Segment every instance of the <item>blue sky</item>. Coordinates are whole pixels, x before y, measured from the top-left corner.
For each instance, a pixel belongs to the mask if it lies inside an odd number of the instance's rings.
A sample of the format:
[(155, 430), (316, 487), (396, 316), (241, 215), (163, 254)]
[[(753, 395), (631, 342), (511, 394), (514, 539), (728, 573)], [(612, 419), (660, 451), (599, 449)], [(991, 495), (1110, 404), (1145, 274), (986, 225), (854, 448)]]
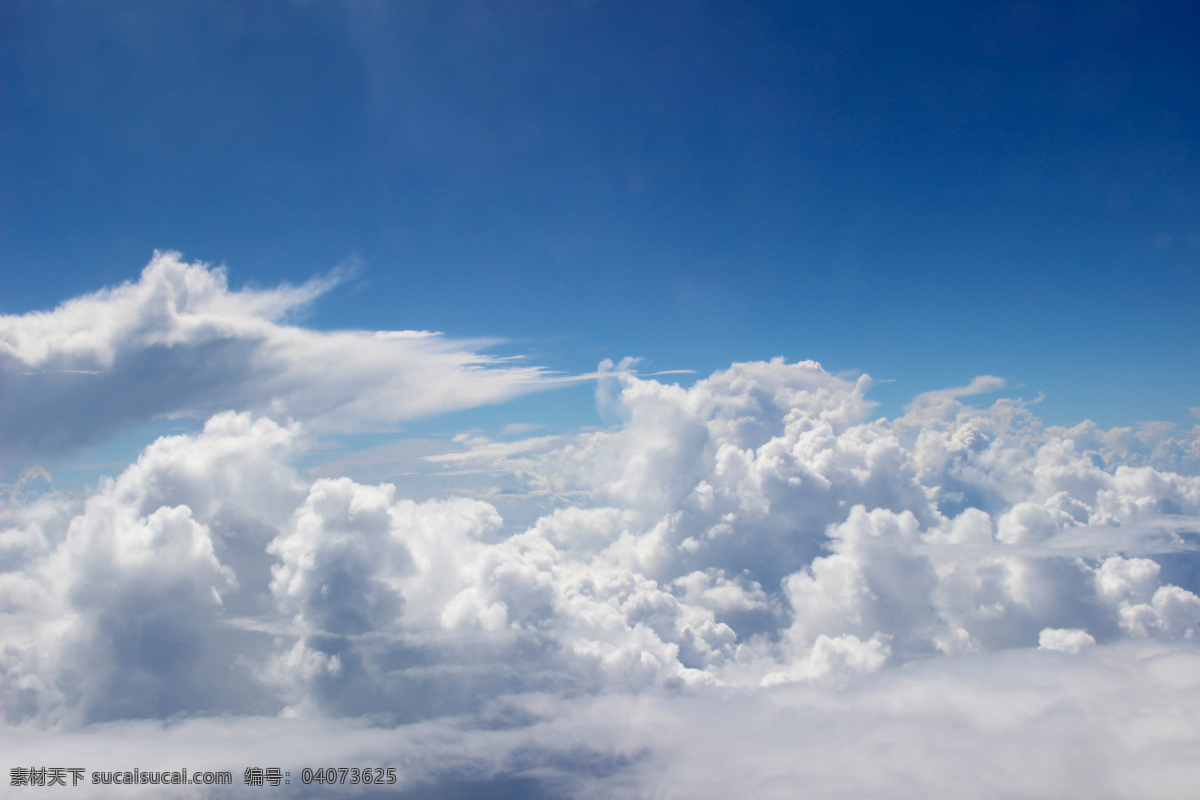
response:
[[(1184, 421), (1200, 399), (1197, 303), (1200, 298), (1200, 154), (1197, 149), (1200, 23), (1185, 3), (1086, 4), (638, 3), (11, 3), (3, 6), (1, 309), (9, 314), (49, 308), (69, 297), (134, 278), (156, 247), (228, 267), (233, 286), (298, 283), (342, 264), (358, 265), (358, 276), (319, 301), (306, 323), (321, 328), (416, 328), (506, 339), (502, 350), (569, 373), (591, 372), (602, 358), (644, 357), (643, 369), (693, 369), (703, 375), (734, 362), (784, 355), (889, 380), (874, 392), (890, 416), (918, 392), (965, 383), (978, 374), (998, 374), (1026, 400), (1045, 392), (1040, 414), (1050, 423)], [(582, 420), (591, 400), (579, 392), (560, 396)]]

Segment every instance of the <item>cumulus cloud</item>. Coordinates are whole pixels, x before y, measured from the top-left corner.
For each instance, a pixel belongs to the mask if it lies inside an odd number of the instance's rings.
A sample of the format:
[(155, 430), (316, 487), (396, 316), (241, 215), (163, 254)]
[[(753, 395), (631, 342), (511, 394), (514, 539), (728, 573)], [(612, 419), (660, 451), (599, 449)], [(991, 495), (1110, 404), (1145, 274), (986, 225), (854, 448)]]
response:
[(1039, 635), (1039, 649), (1053, 650), (1071, 653), (1078, 653), (1084, 649), (1095, 645), (1095, 638), (1082, 629), (1062, 629), (1046, 628)]
[(187, 414), (204, 416), (220, 409), (254, 410), (281, 419), (302, 419), (317, 429), (353, 430), (409, 418), (496, 402), (552, 384), (557, 380), (542, 369), (480, 352), (495, 342), (454, 340), (426, 331), (314, 331), (286, 323), (288, 319), (334, 285), (337, 278), (316, 279), (298, 287), (230, 290), (224, 270), (182, 260), (177, 252), (156, 253), (137, 281), (68, 301), (52, 311), (0, 316), (0, 435), (8, 454), (44, 456), (96, 441), (130, 423), (162, 415)]
[[(259, 759), (299, 770), (307, 758), (401, 766), (401, 788), (466, 780), (577, 797), (793, 797), (799, 784), (813, 797), (1063, 796), (1182, 797), (1198, 777), (1192, 753), (1200, 733), (1178, 710), (1198, 707), (1200, 470), (1196, 432), (1161, 426), (1117, 431), (1043, 426), (1024, 403), (1002, 398), (984, 409), (963, 405), (961, 389), (915, 403), (897, 420), (874, 418), (869, 378), (838, 378), (815, 362), (733, 364), (686, 389), (609, 368), (601, 390), (617, 421), (607, 429), (518, 440), (460, 436), (456, 452), (427, 456), (428, 469), (473, 475), (475, 492), (415, 502), (397, 484), (305, 477), (293, 466), (307, 445), (305, 426), (248, 411), (217, 413), (197, 435), (161, 438), (124, 472), (79, 501), (46, 493), (9, 492), (0, 539), (10, 556), (0, 580), (5, 640), (1, 675), (11, 751), (36, 759), (34, 742), (62, 741), (82, 752), (116, 730), (106, 758), (130, 760), (134, 742), (158, 741), (172, 755), (211, 737), (243, 743), (266, 731), (265, 744), (195, 746), (212, 765)], [(516, 510), (501, 514), (498, 484)]]

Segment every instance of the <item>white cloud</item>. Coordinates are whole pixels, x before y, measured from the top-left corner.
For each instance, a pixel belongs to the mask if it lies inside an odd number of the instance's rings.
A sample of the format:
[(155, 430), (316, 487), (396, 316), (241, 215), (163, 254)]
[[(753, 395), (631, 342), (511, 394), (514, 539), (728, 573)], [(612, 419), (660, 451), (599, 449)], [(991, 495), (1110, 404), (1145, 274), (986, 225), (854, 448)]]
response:
[(1065, 629), (1045, 628), (1039, 635), (1039, 648), (1045, 650), (1052, 650), (1070, 653), (1078, 653), (1096, 643), (1094, 638), (1084, 630), (1078, 629)]
[(480, 352), (495, 342), (454, 340), (426, 331), (313, 331), (284, 322), (336, 283), (336, 277), (265, 290), (229, 290), (223, 269), (182, 262), (178, 253), (156, 253), (138, 281), (68, 301), (52, 311), (0, 316), (0, 388), (6, 399), (0, 411), (0, 435), (9, 454), (44, 455), (91, 443), (130, 423), (168, 414), (206, 415), (220, 409), (264, 411), (279, 419), (302, 419), (313, 428), (343, 431), (496, 402), (563, 381), (536, 367)]
[(920, 394), (915, 397), (912, 403), (913, 407), (944, 404), (948, 401), (952, 401), (964, 397), (995, 392), (1005, 388), (1009, 384), (1002, 378), (990, 375), (976, 376), (970, 383), (965, 386), (937, 390)]
[[(307, 757), (403, 765), (405, 783), (534, 779), (566, 796), (793, 796), (799, 784), (810, 797), (1065, 795), (1180, 797), (1194, 785), (1199, 730), (1176, 711), (1200, 706), (1196, 565), (1200, 503), (1195, 434), (1162, 427), (1129, 432), (1044, 427), (1023, 403), (1002, 399), (985, 409), (964, 406), (956, 389), (893, 420), (871, 419), (870, 380), (831, 376), (814, 362), (734, 364), (686, 389), (616, 371), (604, 378), (616, 423), (607, 429), (504, 442), (464, 435), (458, 452), (428, 457), (429, 469), (475, 475), (477, 494), (415, 501), (393, 484), (302, 478), (293, 465), (308, 443), (305, 426), (244, 412), (215, 414), (198, 435), (163, 438), (83, 500), (13, 488), (0, 514), (2, 662), (10, 752), (44, 760), (30, 741), (130, 760), (132, 743), (158, 741), (156, 752), (238, 764), (251, 757), (299, 768)], [(490, 492), (502, 483), (532, 512), (529, 525), (506, 522)]]

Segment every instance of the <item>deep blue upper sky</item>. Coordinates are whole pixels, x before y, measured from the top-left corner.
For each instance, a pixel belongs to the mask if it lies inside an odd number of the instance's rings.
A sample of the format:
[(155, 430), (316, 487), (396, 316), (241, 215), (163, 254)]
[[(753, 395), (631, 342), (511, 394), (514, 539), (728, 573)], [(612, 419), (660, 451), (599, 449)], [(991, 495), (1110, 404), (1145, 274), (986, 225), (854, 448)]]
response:
[(648, 368), (710, 371), (736, 361), (785, 355), (897, 381), (877, 390), (892, 410), (912, 395), (988, 373), (1008, 378), (1026, 398), (1046, 392), (1039, 414), (1049, 422), (1184, 420), (1200, 398), (1200, 20), (1193, 3), (528, 2), (6, 2), (0, 5), (0, 312), (17, 314), (134, 277), (156, 247), (229, 267), (233, 284), (297, 282), (353, 259), (360, 276), (322, 301), (308, 323), (319, 327), (430, 328), (461, 336), (499, 336), (547, 367), (583, 372), (605, 357), (645, 356)]

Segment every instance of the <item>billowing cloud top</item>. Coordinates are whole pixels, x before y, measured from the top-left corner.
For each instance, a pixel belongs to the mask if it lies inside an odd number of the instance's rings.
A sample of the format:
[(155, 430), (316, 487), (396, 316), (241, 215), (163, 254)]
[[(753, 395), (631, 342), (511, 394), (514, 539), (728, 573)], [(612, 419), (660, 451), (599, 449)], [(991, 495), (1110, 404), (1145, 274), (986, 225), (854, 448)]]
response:
[[(160, 438), (133, 465), (83, 500), (15, 495), (4, 509), (0, 595), (6, 644), (0, 664), (11, 751), (29, 760), (62, 729), (96, 753), (95, 731), (123, 732), (104, 757), (119, 761), (145, 740), (213, 769), (247, 755), (296, 770), (315, 758), (398, 765), (402, 783), (530, 780), (557, 796), (794, 797), (801, 782), (812, 797), (1072, 796), (1176, 797), (1194, 786), (1195, 762), (1185, 755), (1200, 739), (1196, 630), (1200, 617), (1195, 574), (1200, 523), (1200, 433), (1159, 425), (1139, 429), (1045, 428), (1019, 400), (973, 409), (959, 398), (1001, 387), (994, 378), (922, 398), (896, 420), (871, 419), (870, 379), (845, 380), (808, 361), (736, 364), (685, 389), (608, 367), (602, 389), (620, 422), (606, 430), (509, 442), (463, 437), (460, 452), (430, 458), (431, 468), (474, 475), (475, 495), (414, 502), (393, 484), (365, 485), (344, 477), (307, 480), (294, 468), (303, 427), (247, 411), (215, 414), (199, 435)], [(216, 273), (163, 257), (134, 285), (53, 312), (74, 319), (119, 301), (138, 307), (240, 310), (143, 313), (140, 326), (114, 319), (100, 345), (90, 331), (40, 344), (20, 325), (64, 326), (33, 317), (9, 324), (9, 357), (33, 369), (108, 369), (177, 335), (192, 354), (206, 341), (234, 341), (255, 364), (301, 340), (320, 350), (341, 341), (272, 322), (290, 303), (228, 293)], [(315, 405), (318, 425), (338, 412), (329, 389), (300, 386), (307, 367), (281, 354), (271, 377), (250, 368), (230, 386), (293, 386), (286, 403)], [(467, 375), (490, 386), (519, 386), (525, 373), (469, 368), (463, 353), (407, 348), (421, 342), (345, 334), (353, 342), (403, 342), (393, 353), (444, 364), (447, 386)], [(398, 384), (366, 382), (369, 391), (388, 398)], [(262, 730), (290, 745), (247, 744)], [(158, 281), (181, 299), (150, 301)], [(502, 507), (532, 522), (506, 524)], [(191, 720), (156, 734), (162, 719)], [(376, 356), (349, 356), (351, 372)], [(208, 737), (243, 747), (198, 745)]]
[(138, 281), (69, 301), (50, 312), (0, 316), (0, 437), (9, 453), (48, 455), (90, 443), (131, 423), (166, 414), (204, 415), (228, 408), (266, 412), (279, 419), (298, 418), (317, 429), (349, 430), (504, 400), (555, 383), (545, 370), (477, 352), (493, 342), (452, 340), (427, 331), (312, 331), (282, 321), (336, 283), (332, 278), (267, 290), (229, 290), (223, 269), (182, 262), (178, 253), (156, 253)]

